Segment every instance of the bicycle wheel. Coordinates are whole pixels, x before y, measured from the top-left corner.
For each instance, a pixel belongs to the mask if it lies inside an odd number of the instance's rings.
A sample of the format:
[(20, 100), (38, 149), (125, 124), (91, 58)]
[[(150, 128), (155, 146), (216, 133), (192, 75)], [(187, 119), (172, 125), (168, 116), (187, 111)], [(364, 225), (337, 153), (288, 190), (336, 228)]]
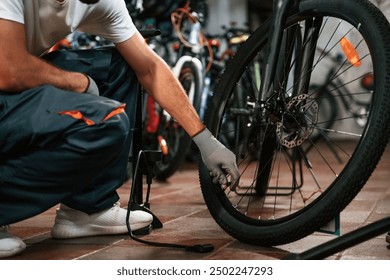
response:
[[(207, 116), (207, 126), (217, 138), (236, 154), (241, 177), (239, 187), (233, 192), (226, 186), (214, 185), (204, 164), (200, 164), (199, 172), (202, 192), (209, 211), (218, 224), (230, 235), (244, 242), (265, 246), (280, 245), (298, 240), (312, 233), (331, 220), (348, 205), (364, 185), (378, 162), (388, 141), (390, 108), (390, 36), (390, 27), (384, 16), (368, 1), (360, 0), (356, 1), (302, 0), (293, 7), (285, 23), (281, 50), (272, 92), (265, 100), (259, 100), (260, 76), (257, 70), (262, 63), (269, 30), (269, 22), (257, 29), (238, 52), (225, 71), (208, 107)], [(362, 88), (360, 79), (367, 73), (373, 73), (374, 80), (372, 90)], [(325, 108), (335, 103), (345, 109), (336, 117), (334, 111)], [(331, 67), (336, 70), (328, 79), (324, 79)], [(343, 59), (336, 61), (332, 58), (336, 55), (342, 55)], [(320, 88), (327, 87), (326, 94), (321, 94)], [(340, 159), (334, 157), (335, 151)]]
[[(183, 162), (191, 145), (191, 139), (185, 131), (176, 120), (172, 118), (169, 114), (160, 108), (160, 120), (156, 135), (153, 136), (156, 148), (162, 149), (162, 160), (156, 163), (155, 170), (156, 179), (161, 180), (165, 180), (174, 174)], [(183, 67), (180, 73), (179, 80), (185, 91), (193, 103), (194, 108), (199, 112), (201, 100), (201, 91), (200, 78), (195, 65), (190, 62), (186, 62)]]

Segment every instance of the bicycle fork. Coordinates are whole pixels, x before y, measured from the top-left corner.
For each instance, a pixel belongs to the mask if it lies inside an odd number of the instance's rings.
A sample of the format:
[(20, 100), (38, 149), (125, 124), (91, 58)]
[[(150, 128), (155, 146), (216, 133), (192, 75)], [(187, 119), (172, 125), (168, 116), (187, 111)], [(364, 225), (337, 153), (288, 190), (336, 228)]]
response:
[[(296, 0), (275, 0), (273, 6), (274, 14), (271, 20), (271, 24), (268, 41), (267, 53), (261, 80), (260, 96), (258, 96), (259, 102), (264, 102), (266, 98), (272, 95), (272, 91), (277, 89), (273, 88), (273, 83), (279, 74), (281, 78), (284, 73), (277, 73), (281, 64), (286, 64), (286, 61), (280, 61), (280, 53), (282, 49), (284, 32), (283, 26), (284, 26), (290, 9), (300, 1)], [(294, 63), (298, 66), (297, 72), (305, 73), (304, 77), (296, 78), (295, 94), (304, 93), (307, 89), (310, 78), (311, 72), (308, 66), (312, 64), (314, 57), (314, 51), (322, 21), (321, 19), (315, 19), (309, 28), (307, 27), (302, 41), (304, 50), (297, 54)], [(287, 39), (286, 46), (292, 47), (294, 43), (294, 36), (288, 36), (291, 35), (298, 35), (296, 34), (286, 34)], [(288, 57), (288, 61), (292, 59), (292, 57)], [(292, 33), (301, 32), (297, 30)]]
[(267, 96), (269, 95), (276, 71), (279, 53), (280, 53), (282, 39), (283, 37), (283, 29), (280, 27), (284, 26), (284, 22), (286, 21), (288, 10), (292, 5), (295, 0), (273, 0), (273, 9), (274, 13), (272, 19), (268, 42), (268, 46), (265, 66), (262, 77), (262, 82), (260, 90), (260, 100), (264, 101)]
[[(281, 146), (285, 144), (274, 134), (273, 128), (267, 126), (267, 120), (270, 115), (275, 115), (279, 122), (283, 122), (283, 112), (287, 111), (286, 102), (287, 98), (302, 95), (307, 93), (311, 76), (311, 66), (314, 60), (315, 48), (322, 23), (322, 18), (317, 18), (306, 22), (304, 34), (301, 34), (301, 27), (297, 26), (285, 31), (286, 22), (289, 10), (299, 4), (297, 0), (274, 0), (274, 14), (271, 20), (271, 24), (266, 52), (266, 58), (261, 75), (261, 83), (260, 90), (256, 103), (258, 120), (262, 123), (259, 133), (259, 158), (265, 158), (264, 163), (272, 161), (273, 154), (266, 153), (269, 150), (275, 150), (278, 140)], [(260, 179), (255, 187), (264, 194), (267, 192), (268, 186), (262, 185)], [(300, 165), (305, 162), (305, 158), (299, 157), (294, 159), (293, 166)], [(289, 78), (293, 81), (292, 92), (285, 92)], [(294, 65), (295, 71), (295, 75), (290, 75), (291, 65)], [(291, 191), (293, 191), (300, 186), (296, 185)], [(271, 100), (278, 103), (273, 104), (269, 103)], [(274, 110), (282, 110), (282, 113), (278, 112), (274, 112)], [(276, 100), (272, 96), (276, 96)]]

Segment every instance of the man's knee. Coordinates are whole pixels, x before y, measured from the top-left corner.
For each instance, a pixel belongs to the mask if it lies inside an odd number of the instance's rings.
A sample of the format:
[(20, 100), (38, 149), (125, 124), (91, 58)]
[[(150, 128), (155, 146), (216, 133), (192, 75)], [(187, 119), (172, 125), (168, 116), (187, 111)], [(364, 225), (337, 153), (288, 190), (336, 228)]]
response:
[(98, 125), (97, 128), (100, 132), (102, 136), (104, 135), (108, 140), (111, 145), (122, 145), (128, 137), (130, 132), (130, 126), (128, 117), (124, 111), (124, 108), (112, 113), (115, 114), (110, 116), (104, 120), (102, 124)]
[(120, 113), (100, 123), (86, 125), (81, 129), (69, 136), (68, 140), (71, 144), (73, 140), (76, 146), (77, 145), (80, 150), (89, 153), (93, 153), (94, 151), (101, 152), (102, 150), (106, 150), (114, 152), (122, 147), (125, 143), (129, 136), (130, 128), (129, 121), (125, 113)]

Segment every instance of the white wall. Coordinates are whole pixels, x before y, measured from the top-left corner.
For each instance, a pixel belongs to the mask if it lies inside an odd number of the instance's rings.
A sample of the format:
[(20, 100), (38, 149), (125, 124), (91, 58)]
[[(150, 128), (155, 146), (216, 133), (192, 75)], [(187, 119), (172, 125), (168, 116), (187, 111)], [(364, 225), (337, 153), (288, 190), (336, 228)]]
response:
[(209, 19), (207, 28), (208, 32), (212, 34), (216, 34), (221, 32), (221, 26), (224, 25), (228, 26), (231, 21), (236, 21), (239, 26), (244, 26), (247, 22), (247, 4), (245, 0), (208, 0), (209, 8)]

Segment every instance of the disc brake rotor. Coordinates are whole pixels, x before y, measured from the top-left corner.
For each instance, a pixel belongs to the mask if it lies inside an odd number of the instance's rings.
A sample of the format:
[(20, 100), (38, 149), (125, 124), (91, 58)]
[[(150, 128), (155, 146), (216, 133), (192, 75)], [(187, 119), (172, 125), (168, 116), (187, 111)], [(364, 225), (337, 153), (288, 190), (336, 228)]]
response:
[(317, 122), (318, 118), (318, 105), (316, 101), (306, 94), (302, 94), (292, 98), (288, 103), (282, 117), (280, 121), (276, 123), (276, 132), (280, 142), (284, 147), (291, 148), (296, 147), (302, 145), (309, 137), (312, 133)]

